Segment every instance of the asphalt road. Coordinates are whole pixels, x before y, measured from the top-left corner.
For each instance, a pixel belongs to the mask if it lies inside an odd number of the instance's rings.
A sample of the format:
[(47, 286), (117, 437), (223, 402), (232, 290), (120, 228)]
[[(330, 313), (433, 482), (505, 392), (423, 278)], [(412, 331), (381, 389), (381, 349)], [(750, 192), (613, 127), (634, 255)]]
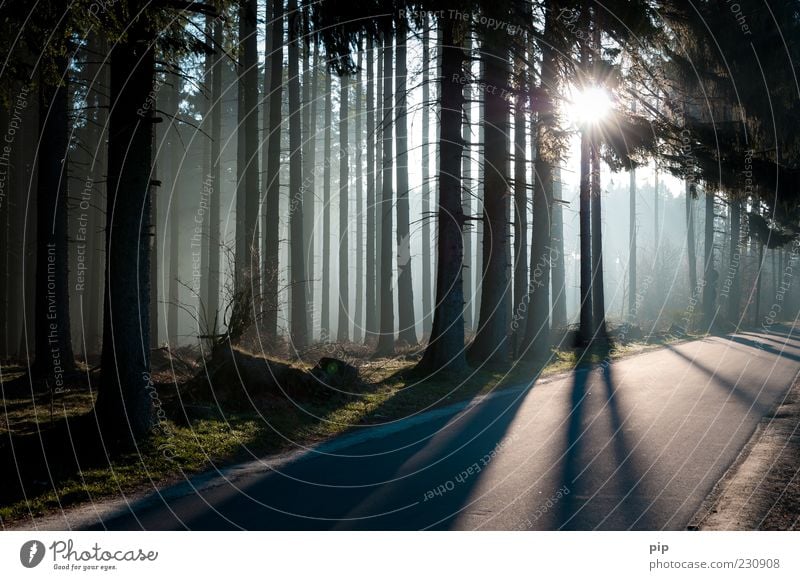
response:
[(472, 404), (448, 409), (385, 428), (370, 428), (361, 435), (347, 437), (281, 462), (264, 462), (193, 481), (197, 489), (186, 494), (188, 485), (105, 514), (93, 529), (360, 529), (643, 530), (684, 529), (695, 511), (747, 442), (760, 419), (783, 398), (800, 367), (800, 338), (782, 333), (746, 333), (685, 343), (626, 358), (607, 367), (580, 371), (503, 393)]

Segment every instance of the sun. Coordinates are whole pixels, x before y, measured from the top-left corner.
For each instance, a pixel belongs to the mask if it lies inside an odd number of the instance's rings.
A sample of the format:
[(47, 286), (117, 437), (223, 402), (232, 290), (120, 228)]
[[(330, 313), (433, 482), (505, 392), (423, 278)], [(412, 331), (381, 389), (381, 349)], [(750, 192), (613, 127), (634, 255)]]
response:
[(601, 87), (597, 86), (590, 86), (580, 90), (577, 89), (572, 92), (572, 98), (567, 101), (566, 112), (568, 118), (573, 122), (579, 126), (590, 125), (595, 125), (601, 122), (608, 116), (612, 109), (612, 101), (608, 91)]

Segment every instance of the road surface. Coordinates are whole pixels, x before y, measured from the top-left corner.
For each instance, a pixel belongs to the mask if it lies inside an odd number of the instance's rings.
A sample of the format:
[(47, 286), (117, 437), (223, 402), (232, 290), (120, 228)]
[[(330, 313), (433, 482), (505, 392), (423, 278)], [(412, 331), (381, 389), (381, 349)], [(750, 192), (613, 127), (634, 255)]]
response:
[(684, 528), (710, 490), (736, 458), (759, 422), (784, 396), (800, 368), (800, 340), (785, 328), (773, 333), (744, 333), (669, 346), (588, 370), (582, 370), (496, 394), (481, 401), (453, 407), (387, 427), (368, 428), (362, 433), (341, 438), (282, 462), (263, 461), (201, 478), (158, 495), (126, 504), (112, 512), (100, 510), (89, 529), (276, 529), (281, 530), (342, 529), (659, 530)]

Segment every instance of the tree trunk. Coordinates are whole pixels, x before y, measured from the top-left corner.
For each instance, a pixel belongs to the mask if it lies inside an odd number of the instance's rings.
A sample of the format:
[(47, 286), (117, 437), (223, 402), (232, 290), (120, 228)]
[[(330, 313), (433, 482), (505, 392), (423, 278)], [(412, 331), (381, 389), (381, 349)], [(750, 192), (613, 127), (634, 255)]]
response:
[(283, 83), (283, 29), (284, 23), (283, 0), (272, 1), (269, 62), (269, 86), (266, 92), (269, 103), (269, 131), (267, 139), (266, 189), (264, 228), (264, 300), (263, 330), (268, 344), (274, 344), (277, 339), (277, 325), (279, 305), (280, 256), (279, 233), (280, 184), (281, 176), (281, 150)]
[(364, 288), (364, 233), (363, 182), (364, 178), (363, 171), (362, 152), (364, 144), (362, 138), (362, 86), (361, 71), (363, 67), (363, 54), (361, 42), (359, 39), (358, 52), (358, 72), (356, 77), (355, 98), (356, 113), (355, 118), (355, 168), (356, 190), (356, 209), (355, 213), (356, 225), (356, 281), (354, 323), (354, 342), (360, 342), (363, 328)]
[(552, 244), (555, 255), (552, 264), (552, 279), (551, 283), (553, 308), (552, 317), (552, 328), (563, 332), (567, 325), (566, 294), (566, 272), (564, 251), (563, 208), (561, 173), (560, 167), (555, 166), (553, 170), (553, 194), (552, 217)]
[(339, 235), (338, 240), (339, 282), (338, 305), (338, 327), (337, 338), (338, 342), (346, 342), (350, 340), (349, 327), (350, 319), (352, 315), (349, 299), (349, 266), (348, 262), (349, 254), (349, 159), (348, 138), (349, 92), (350, 78), (345, 75), (340, 78), (340, 104), (339, 127), (340, 146), (339, 191)]
[(632, 167), (629, 172), (629, 253), (628, 276), (628, 323), (634, 325), (638, 316), (637, 293), (637, 273), (636, 222), (636, 171)]
[[(304, 164), (303, 175), (303, 224), (304, 238), (303, 247), (306, 264), (306, 272), (305, 276), (307, 296), (307, 314), (310, 326), (309, 338), (313, 340), (314, 302), (313, 282), (315, 278), (314, 263), (314, 239), (315, 217), (314, 205), (316, 197), (315, 192), (316, 105), (317, 87), (316, 80), (317, 76), (316, 71), (318, 60), (318, 50), (314, 51), (313, 73), (309, 68), (310, 64), (310, 54), (312, 43), (307, 43), (303, 52), (303, 129), (304, 133), (303, 142), (303, 160)], [(306, 22), (304, 34), (308, 35), (308, 7), (304, 12)]]
[[(542, 66), (540, 91), (543, 96), (539, 104), (536, 143), (531, 252), (529, 277), (525, 278), (530, 302), (530, 311), (527, 317), (524, 357), (530, 359), (539, 359), (547, 357), (551, 340), (549, 319), (550, 309), (550, 273), (552, 256), (551, 241), (553, 194), (553, 169), (559, 162), (556, 130), (555, 103), (558, 81), (553, 43), (549, 40), (542, 48)], [(555, 35), (553, 19), (559, 16), (551, 5), (546, 11), (545, 36), (550, 39)]]
[[(494, 363), (507, 364), (510, 356), (510, 346), (508, 338), (508, 314), (509, 216), (508, 168), (509, 162), (509, 104), (504, 94), (508, 92), (510, 72), (508, 42), (499, 32), (486, 30), (484, 38), (482, 54), (485, 64), (484, 69), (486, 86), (494, 89), (485, 91), (485, 115), (483, 119), (485, 140), (485, 165), (482, 258), (482, 296), (477, 334), (467, 354), (475, 364)], [(494, 7), (487, 16), (503, 22), (506, 17), (506, 2), (500, 2), (498, 7)]]
[[(462, 159), (462, 207), (465, 215), (470, 216), (474, 215), (473, 202), (473, 185), (471, 177), (471, 141), (472, 121), (471, 117), (472, 103), (472, 86), (471, 82), (465, 82), (463, 87), (464, 101), (464, 122), (462, 126), (462, 137), (464, 144), (464, 151)], [(462, 231), (464, 249), (462, 270), (464, 303), (464, 324), (466, 328), (472, 328), (473, 324), (474, 294), (474, 280), (473, 235), (474, 227), (471, 222), (465, 221)], [(468, 33), (465, 39), (465, 51), (466, 69), (463, 74), (464, 81), (471, 78), (472, 50), (472, 39)], [(427, 106), (424, 109), (426, 115), (429, 110)], [(431, 254), (423, 252), (424, 257)], [(430, 269), (430, 263), (426, 261)]]
[(304, 348), (308, 343), (308, 331), (306, 279), (303, 221), (304, 190), (302, 172), (302, 137), (299, 66), (299, 57), (301, 22), (301, 14), (297, 9), (297, 0), (289, 0), (287, 11), (289, 22), (288, 64), (289, 118), (289, 180), (290, 184), (289, 209), (290, 247), (290, 287), (291, 307), (290, 324), (292, 345), (294, 349)]
[[(519, 86), (515, 100), (514, 117), (514, 264), (513, 307), (511, 325), (514, 355), (519, 354), (519, 350), (523, 343), (526, 330), (528, 290), (528, 272), (527, 231), (528, 197), (526, 174), (526, 130), (527, 84), (524, 60), (524, 55), (517, 58), (516, 70)], [(540, 207), (536, 209), (547, 215), (547, 208)]]
[[(169, 85), (167, 89), (167, 111), (168, 119), (166, 130), (170, 136), (168, 153), (170, 160), (169, 186), (165, 208), (168, 208), (168, 218), (163, 221), (169, 224), (169, 274), (167, 288), (167, 332), (166, 337), (170, 348), (175, 349), (178, 345), (179, 284), (181, 276), (180, 272), (181, 206), (181, 181), (180, 176), (186, 154), (185, 143), (181, 138), (178, 121), (181, 77), (176, 74), (166, 80)], [(157, 204), (152, 202), (154, 213)]]
[(741, 201), (734, 199), (731, 202), (731, 225), (729, 264), (729, 271), (728, 275), (730, 279), (728, 291), (728, 320), (738, 328), (740, 319), (740, 305), (741, 297), (740, 270), (741, 251)]
[(601, 205), (602, 195), (600, 173), (600, 157), (599, 152), (600, 144), (597, 137), (593, 135), (591, 147), (592, 164), (591, 175), (591, 210), (592, 232), (591, 238), (592, 268), (592, 303), (595, 335), (601, 337), (607, 335), (605, 317), (606, 317), (604, 297), (604, 276), (602, 248), (602, 216)]
[(331, 234), (330, 230), (331, 178), (331, 165), (333, 161), (331, 154), (332, 98), (332, 80), (330, 70), (325, 70), (325, 101), (324, 157), (326, 161), (324, 165), (323, 176), (323, 195), (322, 252), (321, 256), (322, 270), (321, 325), (321, 339), (325, 342), (332, 341), (331, 326), (332, 328), (330, 309), (330, 261), (331, 257), (330, 244)]
[[(592, 284), (591, 229), (590, 206), (591, 202), (590, 171), (591, 143), (586, 127), (581, 130), (580, 141), (580, 170), (579, 203), (580, 251), (580, 313), (578, 337), (579, 344), (588, 345), (593, 337), (593, 317)], [(588, 70), (588, 41), (584, 40), (581, 44), (581, 66), (584, 70)], [(588, 2), (584, 1), (581, 19), (584, 30), (589, 27)]]
[(461, 137), (461, 126), (464, 101), (463, 88), (457, 80), (461, 75), (464, 53), (458, 45), (458, 39), (455, 34), (459, 21), (453, 18), (447, 19), (442, 18), (441, 23), (443, 34), (442, 50), (441, 101), (439, 190), (439, 204), (438, 217), (439, 231), (437, 251), (439, 255), (436, 285), (436, 306), (430, 339), (418, 368), (427, 374), (443, 370), (458, 371), (466, 366), (464, 351), (463, 294), (461, 261), (463, 220), (461, 196), (461, 160), (463, 152)]
[[(63, 388), (65, 375), (75, 370), (70, 323), (69, 298), (69, 249), (67, 211), (68, 189), (67, 157), (69, 148), (68, 88), (66, 78), (61, 86), (42, 85), (39, 94), (39, 115), (41, 143), (45, 145), (38, 148), (37, 219), (36, 254), (35, 331), (35, 362), (31, 373), (45, 379), (50, 390)], [(67, 70), (65, 62), (60, 70)]]
[(394, 302), (392, 260), (393, 199), (392, 184), (392, 163), (393, 159), (392, 134), (392, 38), (390, 29), (385, 29), (383, 40), (383, 98), (381, 120), (382, 142), (382, 195), (379, 209), (381, 225), (380, 240), (380, 271), (379, 286), (380, 308), (380, 329), (375, 356), (391, 356), (394, 352), (395, 335), (394, 324)]
[(149, 230), (152, 151), (152, 104), (150, 94), (154, 76), (154, 57), (151, 43), (137, 22), (128, 29), (126, 40), (118, 42), (111, 51), (111, 75), (110, 102), (115, 103), (110, 113), (108, 183), (108, 206), (106, 228), (106, 263), (103, 346), (102, 351), (102, 384), (96, 404), (97, 415), (107, 445), (130, 442), (148, 434), (152, 425), (152, 384), (149, 374), (149, 324), (148, 309), (151, 287), (149, 276), (150, 258)]
[(364, 344), (372, 342), (377, 330), (376, 285), (376, 221), (375, 217), (376, 201), (376, 182), (375, 145), (376, 141), (375, 124), (374, 58), (373, 54), (374, 48), (373, 40), (369, 39), (367, 45), (367, 73), (366, 77), (367, 89), (366, 93), (367, 109), (366, 129), (367, 133), (366, 149), (367, 153), (367, 200), (366, 207), (367, 217), (366, 222), (366, 318)]
[(407, 104), (406, 30), (402, 20), (398, 22), (397, 39), (395, 98), (396, 137), (397, 223), (396, 237), (397, 244), (398, 294), (399, 334), (398, 338), (401, 343), (412, 345), (417, 343), (415, 324), (412, 273), (412, 262), (410, 242), (409, 193), (408, 160)]
[(433, 295), (431, 265), (431, 233), (430, 166), (430, 87), (430, 19), (426, 16), (423, 23), (422, 84), (422, 174), (422, 225), (421, 229), (422, 241), (422, 298), (423, 320), (423, 335), (430, 335), (433, 317), (433, 308), (432, 299)]
[(714, 254), (713, 250), (714, 236), (714, 193), (707, 191), (706, 194), (705, 209), (704, 266), (704, 283), (702, 299), (704, 326), (707, 331), (710, 331), (714, 318), (715, 313), (716, 287), (716, 282), (718, 275), (714, 267)]
[(222, 116), (221, 96), (222, 92), (222, 62), (223, 56), (221, 51), (222, 35), (222, 23), (217, 19), (213, 19), (212, 32), (216, 50), (211, 71), (211, 87), (209, 115), (211, 124), (210, 149), (210, 182), (208, 238), (206, 285), (205, 314), (204, 326), (200, 329), (206, 334), (217, 334), (219, 330), (220, 262), (220, 206), (221, 186), (220, 151)]
[(242, 0), (245, 23), (244, 50), (244, 106), (243, 127), (245, 135), (245, 184), (244, 226), (245, 230), (245, 275), (254, 295), (258, 295), (257, 289), (260, 284), (258, 250), (258, 236), (257, 232), (260, 190), (259, 175), (259, 134), (258, 119), (259, 105), (258, 74), (257, 0)]

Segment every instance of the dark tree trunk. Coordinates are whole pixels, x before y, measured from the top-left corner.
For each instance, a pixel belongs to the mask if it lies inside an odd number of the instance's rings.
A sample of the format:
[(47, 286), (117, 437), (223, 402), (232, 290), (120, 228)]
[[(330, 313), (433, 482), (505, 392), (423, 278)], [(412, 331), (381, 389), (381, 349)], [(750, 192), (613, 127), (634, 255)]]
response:
[(422, 152), (422, 225), (421, 229), (422, 241), (422, 298), (423, 320), (423, 334), (430, 336), (433, 317), (433, 310), (432, 299), (433, 295), (431, 265), (431, 220), (430, 157), (430, 81), (430, 25), (429, 18), (425, 17), (423, 25), (422, 82)]
[(362, 86), (361, 71), (363, 67), (363, 54), (361, 41), (359, 39), (358, 54), (358, 71), (356, 79), (355, 96), (355, 138), (354, 142), (355, 154), (356, 208), (355, 214), (356, 224), (356, 278), (354, 324), (354, 342), (360, 342), (363, 328), (364, 288), (364, 232), (363, 183), (364, 179), (362, 153), (363, 149), (362, 128)]
[(628, 323), (633, 325), (638, 317), (637, 292), (637, 263), (636, 230), (637, 225), (636, 218), (636, 173), (635, 169), (631, 168), (629, 174), (629, 252), (628, 275)]
[(600, 144), (597, 136), (593, 136), (591, 147), (592, 164), (591, 175), (591, 211), (592, 231), (591, 240), (592, 246), (591, 250), (592, 256), (592, 303), (595, 335), (601, 337), (606, 335), (606, 317), (604, 297), (604, 286), (602, 244), (602, 216), (601, 205), (602, 195), (600, 175), (600, 157), (599, 152)]
[[(528, 196), (526, 174), (526, 113), (527, 101), (526, 94), (527, 80), (522, 56), (516, 62), (516, 74), (518, 78), (519, 92), (515, 97), (514, 120), (514, 253), (513, 306), (511, 324), (514, 355), (519, 354), (519, 348), (523, 343), (526, 329), (528, 290), (528, 265), (527, 238)], [(548, 211), (540, 206), (536, 211), (543, 211), (546, 217)]]
[(321, 339), (325, 342), (332, 341), (331, 327), (330, 300), (330, 261), (331, 257), (330, 244), (331, 238), (330, 225), (331, 183), (331, 165), (333, 161), (331, 156), (332, 94), (332, 80), (330, 71), (325, 71), (325, 102), (324, 121), (325, 125), (324, 134), (324, 157), (325, 161), (323, 173), (323, 196), (322, 251), (321, 255), (322, 271), (321, 324)]
[(714, 192), (706, 191), (705, 209), (704, 264), (704, 282), (702, 299), (703, 315), (703, 323), (706, 330), (710, 331), (712, 326), (715, 315), (716, 289), (716, 282), (718, 274), (715, 268), (714, 251), (713, 247), (714, 241)]
[(465, 367), (462, 270), (461, 262), (463, 217), (461, 195), (461, 160), (463, 152), (461, 129), (464, 101), (463, 88), (457, 80), (461, 75), (464, 53), (458, 45), (459, 41), (455, 33), (459, 21), (454, 19), (442, 19), (441, 23), (443, 34), (442, 53), (440, 149), (439, 188), (439, 204), (438, 217), (439, 231), (437, 251), (439, 255), (436, 285), (436, 306), (430, 339), (418, 368), (427, 374), (442, 370), (460, 370)]
[(399, 342), (409, 345), (417, 343), (415, 324), (412, 273), (412, 262), (410, 242), (409, 193), (408, 160), (407, 112), (407, 101), (406, 32), (405, 25), (400, 21), (398, 25), (397, 36), (396, 77), (395, 96), (396, 102), (395, 115), (397, 128), (396, 133), (397, 226), (396, 234), (397, 244)]
[[(477, 333), (467, 355), (475, 364), (492, 363), (506, 364), (510, 357), (510, 346), (508, 338), (508, 321), (509, 215), (508, 169), (509, 165), (509, 104), (503, 92), (508, 92), (510, 72), (508, 44), (507, 39), (497, 32), (486, 30), (484, 38), (482, 56), (485, 62), (484, 73), (486, 85), (494, 88), (485, 92), (485, 115), (483, 119), (485, 142), (485, 164), (482, 257), (482, 295)], [(506, 2), (501, 2), (486, 15), (502, 22), (506, 17)]]
[(392, 187), (392, 162), (393, 158), (392, 135), (392, 38), (390, 29), (385, 29), (383, 41), (383, 80), (381, 125), (382, 137), (382, 193), (379, 213), (381, 225), (380, 240), (380, 264), (379, 291), (380, 313), (380, 330), (375, 355), (380, 356), (391, 356), (394, 352), (395, 337), (394, 322), (394, 301), (392, 263), (393, 196)]
[[(315, 303), (313, 290), (315, 277), (314, 260), (315, 198), (316, 132), (316, 114), (318, 49), (314, 51), (313, 68), (309, 70), (310, 60), (311, 42), (305, 46), (303, 61), (303, 126), (305, 134), (303, 141), (304, 178), (303, 185), (304, 194), (303, 209), (304, 252), (306, 263), (307, 307), (308, 319), (311, 326), (309, 338), (313, 340), (313, 327)], [(306, 11), (306, 18), (310, 17)]]
[[(211, 188), (209, 202), (208, 247), (207, 256), (205, 318), (203, 330), (206, 334), (216, 334), (219, 330), (220, 264), (220, 203), (221, 189), (220, 150), (222, 115), (220, 99), (222, 92), (222, 57), (221, 50), (217, 48), (211, 71), (210, 120), (211, 124), (210, 133), (210, 176)], [(222, 23), (217, 19), (213, 19), (213, 37), (215, 46), (222, 46)]]
[[(178, 345), (178, 326), (180, 267), (181, 211), (181, 170), (184, 165), (182, 161), (186, 156), (185, 143), (181, 138), (178, 121), (181, 77), (176, 74), (167, 79), (167, 109), (168, 121), (166, 126), (169, 137), (169, 149), (167, 153), (170, 159), (169, 187), (166, 192), (168, 215), (164, 222), (169, 224), (169, 272), (167, 288), (167, 321), (166, 338), (170, 348), (175, 349)], [(151, 199), (151, 203), (155, 216), (157, 203)], [(153, 289), (153, 294), (157, 294), (157, 284)]]
[(299, 56), (301, 24), (301, 14), (297, 9), (297, 0), (289, 0), (287, 11), (289, 22), (288, 62), (289, 120), (289, 179), (290, 185), (289, 190), (290, 266), (291, 308), (290, 321), (291, 337), (293, 348), (297, 349), (307, 347), (308, 339), (306, 276), (304, 248), (303, 215), (304, 193), (302, 171), (302, 138), (299, 66)]
[(547, 357), (551, 340), (550, 331), (550, 286), (553, 189), (553, 168), (559, 163), (556, 130), (555, 103), (557, 88), (556, 54), (552, 47), (555, 21), (558, 15), (552, 5), (546, 11), (545, 34), (549, 40), (543, 45), (540, 91), (544, 97), (539, 105), (539, 118), (536, 140), (536, 153), (534, 169), (533, 211), (531, 244), (530, 273), (527, 279), (530, 302), (530, 311), (527, 318), (526, 341), (524, 348), (525, 359), (538, 359)]
[(269, 103), (269, 132), (267, 138), (267, 161), (265, 178), (266, 182), (266, 192), (264, 226), (264, 300), (263, 328), (267, 342), (274, 344), (277, 339), (277, 325), (279, 305), (280, 256), (279, 235), (280, 180), (281, 172), (281, 141), (283, 86), (283, 26), (284, 20), (282, 0), (272, 2), (272, 16), (270, 38), (269, 68), (270, 72), (267, 96)]
[(349, 328), (350, 318), (352, 314), (349, 301), (349, 202), (349, 148), (348, 137), (349, 91), (350, 79), (347, 75), (340, 77), (340, 104), (339, 127), (340, 146), (339, 191), (339, 230), (338, 245), (339, 279), (338, 308), (338, 325), (337, 340), (342, 343), (350, 340)]
[[(580, 256), (580, 313), (578, 337), (578, 342), (582, 345), (588, 345), (593, 337), (593, 317), (592, 284), (591, 229), (590, 206), (591, 202), (590, 173), (591, 144), (587, 129), (582, 128), (580, 138), (580, 171), (579, 202)], [(588, 41), (584, 40), (581, 44), (581, 66), (584, 70), (588, 70)], [(589, 27), (588, 2), (584, 1), (581, 21), (584, 29)]]
[(45, 379), (50, 390), (63, 388), (65, 375), (75, 370), (71, 333), (69, 303), (69, 250), (67, 213), (68, 177), (66, 169), (69, 144), (68, 89), (65, 79), (61, 86), (42, 85), (39, 95), (40, 142), (46, 145), (38, 148), (35, 320), (35, 361), (32, 374)]
[(375, 121), (374, 60), (373, 53), (374, 49), (373, 40), (369, 39), (367, 46), (367, 73), (366, 77), (367, 89), (366, 93), (367, 109), (366, 129), (367, 133), (366, 151), (367, 155), (366, 248), (366, 310), (365, 343), (369, 343), (375, 336), (377, 329), (376, 287), (376, 232), (375, 205), (376, 199)]
[(559, 167), (553, 167), (553, 176), (552, 235), (552, 244), (555, 255), (552, 264), (552, 280), (551, 284), (553, 308), (552, 317), (552, 328), (563, 332), (567, 325), (566, 294), (566, 274), (564, 248), (564, 236), (563, 221), (561, 171)]
[(110, 113), (108, 184), (108, 206), (106, 228), (106, 260), (104, 326), (102, 357), (102, 384), (96, 404), (97, 415), (107, 445), (130, 442), (148, 434), (152, 425), (152, 384), (149, 374), (150, 352), (148, 304), (150, 299), (151, 283), (149, 278), (150, 258), (150, 187), (152, 156), (152, 103), (149, 99), (154, 77), (154, 57), (151, 43), (137, 22), (128, 29), (127, 39), (114, 45), (111, 54), (111, 76), (110, 101), (115, 104)]
[[(464, 121), (462, 128), (462, 136), (464, 144), (464, 151), (462, 159), (462, 206), (465, 216), (472, 216), (474, 212), (473, 207), (473, 185), (471, 177), (471, 137), (472, 123), (471, 116), (472, 84), (466, 81), (463, 88), (465, 104)], [(473, 235), (474, 227), (471, 222), (465, 221), (462, 231), (464, 250), (463, 266), (462, 270), (464, 302), (464, 326), (470, 329), (473, 325), (474, 272), (473, 245)], [(468, 34), (465, 39), (465, 49), (466, 69), (462, 78), (467, 79), (471, 78), (472, 50), (472, 39)], [(426, 105), (424, 111), (427, 116), (429, 109)], [(423, 257), (431, 254), (423, 252)], [(426, 260), (428, 268), (431, 264)]]
[(686, 205), (687, 238), (688, 260), (689, 287), (691, 295), (696, 292), (697, 284), (696, 245), (695, 222), (694, 199), (696, 191), (694, 184), (691, 185), (687, 184)]
[[(244, 132), (244, 160), (245, 164), (244, 175), (244, 189), (245, 193), (244, 210), (244, 258), (243, 262), (244, 274), (248, 284), (257, 286), (259, 281), (258, 244), (257, 230), (259, 206), (259, 162), (258, 158), (259, 142), (258, 114), (259, 108), (258, 73), (257, 0), (241, 0), (245, 37), (239, 40), (244, 43), (244, 113), (240, 127)], [(259, 293), (252, 287), (254, 296)]]
[(740, 278), (741, 242), (741, 201), (734, 199), (731, 200), (730, 227), (729, 270), (728, 275), (730, 279), (728, 291), (728, 320), (738, 328), (740, 319), (741, 287)]

